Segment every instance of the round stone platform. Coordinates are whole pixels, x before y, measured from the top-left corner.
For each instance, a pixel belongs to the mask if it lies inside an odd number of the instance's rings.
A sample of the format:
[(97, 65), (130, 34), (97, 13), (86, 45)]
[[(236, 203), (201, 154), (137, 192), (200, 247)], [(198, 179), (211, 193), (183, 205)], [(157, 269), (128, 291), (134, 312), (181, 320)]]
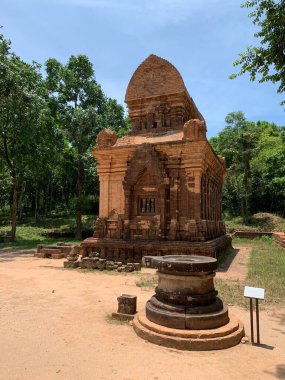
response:
[(244, 334), (243, 324), (234, 317), (229, 315), (228, 308), (217, 295), (214, 284), (215, 271), (217, 267), (217, 259), (200, 256), (170, 255), (172, 256), (150, 257), (151, 261), (157, 269), (158, 283), (154, 294), (146, 304), (145, 311), (145, 316), (138, 316), (134, 321), (134, 329), (139, 336), (153, 343), (183, 350), (210, 350), (228, 348), (239, 343)]
[(215, 329), (201, 330), (188, 330), (174, 329), (159, 325), (150, 321), (145, 316), (139, 315), (133, 321), (134, 329), (138, 336), (152, 343), (163, 346), (176, 349), (183, 350), (200, 351), (217, 350), (229, 348), (239, 344), (244, 334), (244, 328), (242, 322), (238, 320), (235, 316), (231, 315), (228, 323), (221, 327)]

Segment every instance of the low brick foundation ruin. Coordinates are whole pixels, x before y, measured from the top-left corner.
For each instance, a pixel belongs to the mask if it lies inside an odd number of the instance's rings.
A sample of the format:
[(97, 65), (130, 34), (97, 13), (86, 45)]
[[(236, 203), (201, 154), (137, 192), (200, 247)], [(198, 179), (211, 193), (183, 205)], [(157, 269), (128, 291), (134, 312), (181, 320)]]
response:
[(76, 250), (80, 251), (80, 247), (79, 245), (73, 246), (75, 245), (59, 242), (56, 246), (50, 245), (39, 245), (37, 246), (37, 250), (35, 254), (35, 257), (41, 258), (58, 259), (66, 258), (71, 251), (74, 246)]

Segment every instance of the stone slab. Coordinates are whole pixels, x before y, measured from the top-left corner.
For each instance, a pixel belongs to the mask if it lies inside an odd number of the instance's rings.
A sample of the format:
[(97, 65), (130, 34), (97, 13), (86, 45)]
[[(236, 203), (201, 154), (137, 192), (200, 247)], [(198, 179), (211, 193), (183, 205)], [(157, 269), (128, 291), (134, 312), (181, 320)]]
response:
[(132, 321), (134, 319), (135, 315), (134, 313), (134, 315), (126, 314), (117, 312), (113, 312), (115, 313), (112, 313), (112, 318), (116, 319), (117, 320), (121, 320)]

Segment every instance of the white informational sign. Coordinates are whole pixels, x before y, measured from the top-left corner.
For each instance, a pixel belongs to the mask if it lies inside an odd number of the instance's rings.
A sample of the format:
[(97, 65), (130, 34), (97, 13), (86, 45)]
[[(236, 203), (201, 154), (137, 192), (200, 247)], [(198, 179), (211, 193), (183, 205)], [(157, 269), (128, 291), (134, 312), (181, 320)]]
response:
[(265, 294), (265, 290), (263, 288), (259, 288), (253, 287), (245, 286), (244, 291), (244, 297), (258, 299), (262, 299), (263, 301)]

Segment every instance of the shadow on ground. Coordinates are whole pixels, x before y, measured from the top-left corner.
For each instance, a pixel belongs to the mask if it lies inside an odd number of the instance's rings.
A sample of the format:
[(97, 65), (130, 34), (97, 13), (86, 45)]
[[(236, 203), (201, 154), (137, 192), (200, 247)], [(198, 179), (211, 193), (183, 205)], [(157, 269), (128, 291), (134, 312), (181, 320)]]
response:
[(266, 370), (264, 372), (273, 376), (274, 378), (279, 379), (285, 379), (285, 364), (280, 364), (275, 367), (275, 372), (270, 371)]
[(227, 272), (229, 269), (233, 261), (238, 253), (239, 253), (240, 249), (232, 249), (230, 253), (227, 256), (225, 260), (224, 260), (219, 264), (216, 272)]
[(34, 256), (35, 250), (33, 249), (23, 249), (7, 248), (3, 248), (1, 249), (0, 250), (0, 263), (2, 262), (6, 262), (15, 260), (15, 259), (20, 257), (23, 258), (29, 258)]

